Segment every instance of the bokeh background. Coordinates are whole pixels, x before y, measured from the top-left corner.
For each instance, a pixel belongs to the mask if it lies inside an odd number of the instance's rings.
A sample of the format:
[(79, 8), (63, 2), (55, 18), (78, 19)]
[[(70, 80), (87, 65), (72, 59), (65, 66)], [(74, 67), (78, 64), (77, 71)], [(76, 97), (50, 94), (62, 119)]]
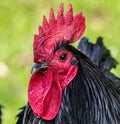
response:
[[(3, 124), (15, 124), (16, 120), (15, 116), (19, 112), (18, 109), (23, 106), (27, 103), (27, 88), (30, 76), (31, 68), (33, 64), (33, 50), (32, 46), (33, 42), (33, 35), (38, 32), (38, 27), (42, 22), (42, 16), (44, 15), (49, 16), (49, 11), (50, 7), (53, 7), (56, 15), (61, 2), (63, 2), (65, 7), (65, 12), (67, 9), (68, 3), (72, 3), (74, 10), (74, 14), (78, 12), (82, 11), (86, 19), (86, 30), (84, 36), (88, 36), (91, 41), (95, 42), (95, 40), (98, 36), (102, 36), (104, 39), (104, 43), (111, 51), (112, 55), (116, 58), (119, 63), (120, 61), (120, 5), (120, 0), (99, 0), (101, 1), (93, 0), (43, 0), (45, 1), (39, 0), (0, 0), (0, 103), (6, 107), (3, 110)], [(120, 65), (118, 65), (116, 71), (115, 69), (111, 70), (117, 75), (120, 75)]]

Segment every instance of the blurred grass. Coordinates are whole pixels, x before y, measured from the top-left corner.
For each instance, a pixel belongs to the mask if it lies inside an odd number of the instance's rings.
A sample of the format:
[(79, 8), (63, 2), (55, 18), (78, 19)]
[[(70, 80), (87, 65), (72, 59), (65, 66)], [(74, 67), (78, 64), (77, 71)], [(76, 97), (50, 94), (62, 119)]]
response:
[[(84, 35), (85, 36), (89, 37), (91, 41), (95, 41), (98, 36), (104, 37), (104, 42), (106, 46), (110, 49), (113, 56), (120, 62), (120, 44), (119, 40), (120, 32), (120, 4), (119, 0), (111, 0), (107, 1), (101, 0), (102, 1), (91, 0), (93, 1), (85, 0), (76, 1), (72, 0), (50, 0), (52, 1), (46, 0), (45, 1), (39, 0), (11, 0), (13, 1), (7, 0), (1, 0), (0, 3), (0, 65), (4, 64), (7, 70), (7, 71), (3, 70), (2, 66), (0, 66), (0, 69), (3, 74), (4, 75), (0, 75), (0, 104), (2, 104), (6, 107), (3, 110), (3, 124), (15, 124), (16, 119), (15, 116), (18, 112), (18, 108), (19, 108), (27, 103), (27, 86), (29, 81), (30, 73), (31, 68), (33, 63), (33, 55), (32, 51), (33, 35), (37, 32), (38, 24), (40, 26), (43, 14), (49, 16), (49, 7), (53, 7), (56, 15), (60, 3), (63, 2), (65, 7), (65, 12), (69, 3), (73, 3), (74, 14), (80, 11), (82, 11), (86, 18), (86, 31)], [(116, 70), (111, 70), (118, 75), (120, 75), (120, 65), (118, 65)]]

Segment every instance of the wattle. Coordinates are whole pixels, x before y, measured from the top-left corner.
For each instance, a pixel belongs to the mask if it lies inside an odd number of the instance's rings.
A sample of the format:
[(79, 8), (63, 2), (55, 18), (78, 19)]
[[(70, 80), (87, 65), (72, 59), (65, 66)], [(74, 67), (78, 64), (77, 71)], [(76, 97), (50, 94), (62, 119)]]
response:
[(60, 106), (62, 98), (62, 93), (64, 90), (72, 80), (73, 80), (77, 73), (78, 68), (76, 67), (78, 66), (71, 66), (68, 71), (67, 71), (65, 75), (64, 72), (60, 73), (60, 70), (58, 74), (58, 69), (56, 69), (50, 68), (45, 71), (41, 72), (37, 72), (32, 75), (29, 83), (28, 92), (28, 97), (29, 103), (33, 111), (33, 112), (37, 118), (41, 118), (47, 120), (51, 120), (57, 115), (60, 108)]
[(28, 91), (28, 97), (29, 103), (36, 117), (40, 118), (40, 117), (46, 120), (51, 120), (56, 116), (58, 112), (60, 107), (62, 94), (62, 90), (59, 81), (58, 75), (56, 72), (55, 74), (53, 70), (48, 69), (47, 71), (34, 73), (31, 77), (29, 84)]

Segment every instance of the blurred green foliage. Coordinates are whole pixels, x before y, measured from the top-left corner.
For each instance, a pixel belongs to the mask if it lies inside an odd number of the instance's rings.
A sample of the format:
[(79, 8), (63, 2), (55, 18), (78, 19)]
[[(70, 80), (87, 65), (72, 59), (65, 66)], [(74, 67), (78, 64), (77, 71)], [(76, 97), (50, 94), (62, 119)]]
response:
[[(16, 119), (15, 117), (18, 112), (18, 109), (27, 103), (27, 86), (29, 81), (30, 75), (30, 71), (33, 64), (33, 53), (32, 49), (33, 39), (33, 35), (38, 32), (38, 27), (41, 23), (43, 15), (49, 16), (49, 7), (53, 7), (56, 15), (58, 9), (61, 2), (63, 2), (65, 7), (65, 12), (67, 9), (68, 3), (72, 3), (74, 10), (74, 14), (80, 11), (82, 11), (86, 18), (86, 30), (84, 36), (88, 36), (91, 41), (95, 41), (98, 36), (104, 37), (104, 42), (106, 46), (110, 49), (113, 56), (120, 62), (120, 44), (119, 40), (120, 32), (120, 4), (119, 0), (111, 0), (107, 1), (103, 0), (99, 1), (93, 0), (92, 1), (88, 0), (50, 0), (52, 1), (46, 0), (45, 1), (39, 0), (4, 0), (0, 0), (0, 103), (6, 107), (3, 110), (3, 124), (15, 124)], [(120, 75), (120, 65), (118, 65), (116, 70), (111, 70), (118, 75)]]

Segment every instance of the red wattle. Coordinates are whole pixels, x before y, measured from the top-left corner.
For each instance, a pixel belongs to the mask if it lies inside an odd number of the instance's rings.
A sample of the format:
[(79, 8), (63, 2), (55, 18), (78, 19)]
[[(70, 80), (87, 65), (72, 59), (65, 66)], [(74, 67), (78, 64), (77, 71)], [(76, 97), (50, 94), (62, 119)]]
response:
[(56, 73), (54, 74), (53, 70), (48, 69), (47, 71), (36, 73), (32, 75), (29, 84), (28, 91), (28, 95), (29, 103), (36, 117), (40, 118), (40, 117), (46, 120), (52, 120), (57, 114), (59, 110), (61, 101), (62, 94), (62, 90), (60, 86), (58, 75)]

